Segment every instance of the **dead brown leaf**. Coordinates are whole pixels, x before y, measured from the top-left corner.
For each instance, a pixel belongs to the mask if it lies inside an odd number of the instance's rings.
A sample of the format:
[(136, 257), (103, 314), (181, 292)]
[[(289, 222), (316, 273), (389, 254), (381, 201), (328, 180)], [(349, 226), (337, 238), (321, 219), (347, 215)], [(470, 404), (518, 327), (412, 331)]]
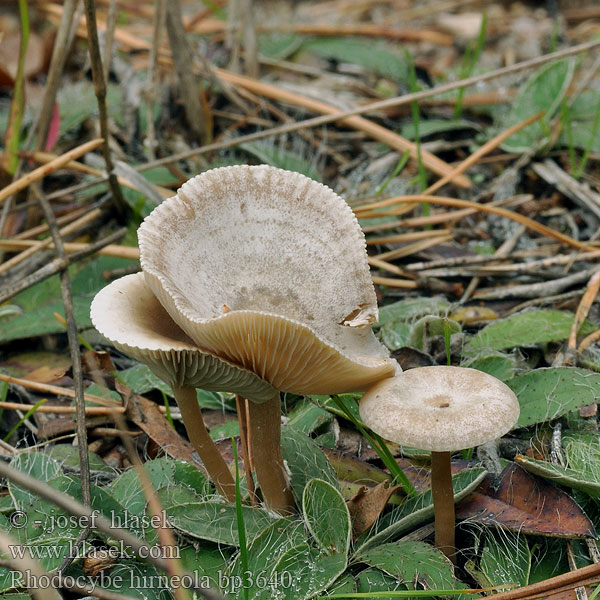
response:
[(569, 538), (596, 537), (593, 524), (584, 512), (569, 495), (542, 479), (527, 472), (515, 463), (505, 468), (497, 482), (493, 475), (488, 475), (478, 489), (457, 506), (457, 519), (495, 526), (521, 533), (555, 537)]
[(371, 488), (363, 486), (358, 491), (347, 503), (352, 522), (353, 535), (355, 539), (370, 528), (377, 519), (386, 506), (388, 501), (392, 494), (401, 487), (397, 485), (388, 487), (387, 482), (382, 482)]

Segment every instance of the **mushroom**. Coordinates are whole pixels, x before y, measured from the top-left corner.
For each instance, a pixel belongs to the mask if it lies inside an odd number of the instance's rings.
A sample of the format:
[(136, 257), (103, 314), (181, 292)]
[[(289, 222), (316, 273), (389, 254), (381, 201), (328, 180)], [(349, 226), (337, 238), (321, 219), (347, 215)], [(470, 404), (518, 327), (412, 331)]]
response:
[(147, 284), (171, 317), (198, 347), (255, 373), (277, 390), (266, 403), (249, 402), (249, 420), (256, 474), (267, 506), (278, 512), (290, 512), (293, 503), (280, 448), (280, 391), (302, 394), (322, 394), (362, 391), (378, 380), (392, 376), (399, 368), (374, 336), (370, 324), (377, 319), (377, 304), (367, 261), (365, 240), (356, 218), (345, 201), (328, 188), (300, 174), (263, 165), (226, 167), (205, 172), (185, 183), (175, 196), (162, 203), (144, 221), (138, 231), (142, 267)]
[(431, 482), (435, 520), (435, 545), (454, 562), (455, 556), (454, 530), (455, 526), (454, 500), (451, 473), (451, 452), (477, 446), (502, 436), (514, 426), (519, 416), (519, 403), (511, 389), (495, 377), (474, 369), (448, 366), (432, 366), (412, 369), (377, 383), (364, 394), (359, 404), (359, 413), (364, 423), (383, 438), (402, 445), (431, 451)]
[(102, 289), (93, 300), (91, 308), (91, 318), (95, 328), (118, 349), (146, 365), (160, 378), (171, 386), (182, 416), (189, 438), (221, 495), (231, 502), (235, 501), (235, 482), (221, 454), (207, 432), (198, 404), (195, 388), (199, 387), (210, 391), (232, 391), (243, 394), (258, 403), (271, 399), (275, 391), (271, 386), (252, 372), (199, 349), (173, 321), (146, 285), (142, 272), (119, 279)]

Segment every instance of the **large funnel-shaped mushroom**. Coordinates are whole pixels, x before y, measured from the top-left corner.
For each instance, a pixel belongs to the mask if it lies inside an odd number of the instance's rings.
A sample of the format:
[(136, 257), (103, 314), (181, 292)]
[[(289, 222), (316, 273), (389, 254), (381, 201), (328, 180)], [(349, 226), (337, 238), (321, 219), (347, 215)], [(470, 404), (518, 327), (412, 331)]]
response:
[(364, 237), (349, 205), (332, 190), (299, 174), (265, 166), (237, 166), (211, 170), (188, 181), (175, 196), (157, 207), (138, 229), (141, 261), (148, 285), (174, 320), (199, 346), (249, 369), (280, 390), (301, 393), (337, 393), (363, 390), (376, 380), (393, 375), (397, 367), (373, 335), (370, 325), (377, 318), (377, 306), (366, 257)]
[[(176, 323), (202, 348), (251, 370), (279, 390), (304, 394), (329, 394), (363, 390), (376, 381), (394, 374), (398, 368), (375, 338), (369, 325), (378, 318), (376, 300), (368, 266), (364, 236), (348, 204), (330, 189), (302, 175), (263, 165), (226, 167), (209, 171), (186, 182), (174, 197), (164, 202), (147, 217), (138, 231), (142, 268), (149, 286)], [(293, 502), (280, 451), (280, 400), (276, 394), (267, 404), (249, 404), (249, 420), (256, 473), (268, 507), (283, 513), (292, 510)]]
[(220, 493), (231, 501), (235, 500), (235, 487), (233, 479), (220, 453), (208, 435), (197, 402), (195, 387), (215, 391), (228, 391), (242, 394), (258, 402), (270, 400), (276, 392), (272, 386), (253, 373), (229, 362), (200, 350), (169, 316), (145, 283), (143, 274), (139, 273), (121, 278), (107, 286), (96, 295), (91, 307), (91, 317), (95, 328), (117, 348), (148, 366), (158, 376), (172, 387), (181, 412), (188, 435)]

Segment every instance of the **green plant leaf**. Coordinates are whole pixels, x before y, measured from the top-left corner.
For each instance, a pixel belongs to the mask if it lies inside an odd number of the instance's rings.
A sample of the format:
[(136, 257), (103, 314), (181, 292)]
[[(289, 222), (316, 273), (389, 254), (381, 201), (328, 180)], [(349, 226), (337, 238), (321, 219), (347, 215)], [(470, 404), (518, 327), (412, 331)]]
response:
[(140, 364), (118, 372), (119, 379), (128, 387), (132, 389), (137, 394), (143, 395), (155, 389), (157, 389), (172, 397), (173, 393), (170, 387), (162, 380), (152, 373), (148, 366)]
[[(392, 591), (407, 590), (407, 586), (396, 578), (376, 568), (369, 567), (361, 572), (357, 577), (358, 584), (357, 591), (362, 593)], [(381, 600), (394, 600), (389, 597)]]
[(272, 573), (272, 581), (275, 588), (271, 597), (280, 600), (307, 600), (315, 597), (334, 583), (339, 576), (344, 572), (347, 566), (347, 559), (345, 554), (325, 554), (305, 543), (290, 549), (282, 556)]
[(262, 162), (279, 168), (300, 173), (320, 182), (322, 180), (320, 175), (313, 165), (311, 161), (307, 160), (301, 155), (274, 144), (273, 141), (257, 141), (255, 142), (246, 142), (239, 144), (239, 148), (247, 152)]
[[(44, 450), (44, 454), (54, 461), (57, 461), (62, 468), (80, 469), (80, 464), (79, 449), (69, 444), (62, 444), (56, 443)], [(108, 466), (100, 456), (90, 451), (88, 455), (90, 470), (93, 473), (101, 473), (113, 475), (114, 469)]]
[[(161, 490), (172, 486), (178, 489), (184, 488), (194, 493), (193, 499), (197, 500), (211, 493), (212, 488), (206, 477), (198, 468), (191, 464), (166, 457), (162, 457), (145, 463), (144, 468), (155, 490)], [(130, 515), (140, 516), (144, 514), (147, 502), (137, 473), (134, 468), (130, 468), (117, 477), (110, 485), (110, 492), (124, 507)]]
[[(433, 516), (433, 502), (431, 490), (426, 491), (412, 498), (407, 499), (400, 505), (381, 517), (370, 530), (358, 541), (356, 554), (399, 536), (425, 522)], [(460, 501), (477, 488), (486, 476), (487, 471), (480, 467), (462, 470), (452, 477), (455, 503)]]
[(600, 498), (600, 480), (596, 479), (592, 480), (588, 479), (589, 475), (581, 471), (530, 458), (522, 455), (516, 455), (515, 462), (531, 473), (545, 478), (554, 483), (582, 491), (595, 498)]
[[(502, 121), (502, 129), (504, 130), (542, 111), (546, 113), (543, 118), (548, 124), (560, 105), (573, 76), (574, 66), (574, 60), (568, 59), (548, 64), (532, 75), (521, 89), (511, 108), (510, 112)], [(542, 125), (537, 121), (511, 136), (501, 145), (505, 151), (518, 153), (530, 151), (538, 141), (545, 137), (546, 133)]]
[[(174, 493), (178, 486), (172, 486), (158, 491), (158, 497), (173, 526), (182, 532), (194, 538), (235, 546), (239, 544), (237, 528), (236, 508), (232, 505), (214, 501), (189, 501), (190, 490), (182, 489), (181, 491), (185, 498), (179, 497)], [(249, 542), (253, 541), (263, 530), (277, 519), (265, 510), (247, 506), (242, 507), (247, 538)]]
[[(64, 316), (64, 309), (61, 296), (59, 279), (57, 275), (35, 285), (16, 296), (12, 302), (20, 307), (23, 313), (14, 317), (0, 320), (0, 343), (26, 338), (49, 334), (65, 333), (65, 329), (54, 316), (55, 312)], [(103, 271), (132, 265), (137, 261), (102, 256), (84, 265), (78, 264), (69, 268), (72, 284), (74, 316), (79, 330), (92, 327), (89, 312), (93, 296), (107, 284), (103, 276)]]
[(504, 382), (512, 378), (516, 375), (518, 368), (517, 360), (515, 356), (506, 354), (500, 352), (488, 351), (484, 350), (473, 357), (468, 357), (462, 362), (461, 366), (476, 369), (489, 374)]
[[(47, 481), (57, 476), (62, 472), (59, 463), (49, 458), (44, 454), (39, 452), (31, 452), (17, 455), (11, 462), (10, 466), (32, 477), (41, 481)], [(14, 505), (17, 510), (25, 511), (36, 502), (40, 499), (38, 496), (9, 480), (8, 485), (9, 492), (13, 500)]]
[[(481, 128), (477, 123), (463, 119), (454, 119), (450, 120), (440, 119), (428, 119), (419, 122), (419, 133), (422, 138), (429, 136), (448, 132), (452, 131), (469, 129), (474, 130), (481, 130)], [(408, 139), (415, 139), (416, 133), (414, 123), (410, 122), (402, 126), (401, 131), (401, 135)]]
[[(496, 350), (501, 350), (515, 347), (532, 346), (539, 344), (564, 340), (568, 338), (575, 314), (567, 312), (550, 309), (524, 311), (489, 324), (471, 339), (464, 351), (467, 356), (474, 350), (482, 348), (490, 348)], [(587, 320), (579, 330), (580, 334), (587, 335), (597, 328)]]
[(312, 479), (306, 485), (303, 494), (302, 508), (305, 522), (315, 541), (326, 554), (347, 554), (349, 548), (351, 536), (351, 523), (349, 511), (340, 492), (329, 483), (319, 479)]
[(310, 438), (286, 425), (282, 427), (281, 445), (283, 458), (286, 462), (291, 473), (291, 486), (296, 499), (300, 504), (305, 486), (312, 479), (321, 479), (329, 483), (338, 490), (339, 486), (335, 472), (323, 452)]
[(333, 421), (333, 415), (316, 404), (307, 398), (298, 402), (288, 414), (288, 418), (287, 425), (306, 435), (310, 435), (322, 426)]
[(558, 418), (570, 411), (585, 405), (594, 403), (600, 400), (600, 375), (583, 369), (567, 367), (553, 367), (549, 368), (541, 368), (530, 371), (506, 381), (506, 383), (517, 396), (521, 409), (520, 415), (516, 427), (524, 427)]
[[(150, 564), (141, 562), (136, 558), (120, 559), (105, 576), (94, 581), (97, 587), (103, 589), (143, 600), (173, 600), (169, 587), (169, 574), (159, 571)], [(74, 577), (81, 581), (89, 581), (90, 577), (82, 573), (83, 561), (77, 561), (68, 568), (65, 575)]]
[(452, 589), (461, 584), (455, 579), (453, 567), (449, 560), (438, 550), (429, 545), (422, 542), (407, 542), (399, 541), (378, 546), (358, 553), (356, 559), (371, 566), (379, 569), (403, 582), (411, 589), (415, 589), (415, 583), (426, 589)]
[(506, 584), (517, 584), (525, 587), (529, 582), (529, 576), (531, 568), (531, 555), (525, 536), (506, 531), (496, 532), (489, 528), (480, 535), (476, 545), (476, 552), (479, 557), (479, 562), (477, 568), (472, 564), (468, 567), (468, 571), (475, 579), (480, 586), (485, 588), (499, 586)]
[(443, 336), (445, 332), (445, 323), (448, 323), (450, 334), (461, 332), (461, 327), (459, 323), (453, 320), (433, 315), (429, 315), (421, 318), (415, 322), (412, 326), (408, 345), (423, 351), (425, 339), (436, 336)]
[(449, 310), (451, 306), (445, 298), (439, 297), (428, 298), (422, 297), (402, 300), (379, 308), (379, 322), (374, 325), (374, 329), (378, 330), (378, 336), (390, 350), (395, 350), (410, 344), (410, 337), (413, 323), (419, 319), (428, 315), (445, 315)]
[(397, 82), (408, 82), (408, 63), (403, 53), (395, 51), (392, 47), (387, 44), (359, 38), (343, 37), (321, 37), (305, 40), (302, 48), (327, 59), (332, 59), (342, 62), (356, 64), (365, 68), (369, 73), (374, 72), (381, 76), (391, 79)]
[[(252, 584), (249, 591), (249, 597), (253, 600), (263, 599), (267, 600), (272, 597), (272, 591), (266, 583), (272, 580), (273, 571), (278, 561), (291, 549), (303, 544), (306, 538), (306, 532), (301, 521), (287, 518), (283, 518), (274, 522), (258, 535), (248, 547), (248, 570), (252, 578)], [(241, 579), (242, 573), (241, 561), (238, 553), (227, 574)]]
[(271, 33), (258, 35), (258, 45), (260, 54), (268, 58), (279, 60), (286, 59), (297, 51), (302, 46), (303, 38), (293, 33)]

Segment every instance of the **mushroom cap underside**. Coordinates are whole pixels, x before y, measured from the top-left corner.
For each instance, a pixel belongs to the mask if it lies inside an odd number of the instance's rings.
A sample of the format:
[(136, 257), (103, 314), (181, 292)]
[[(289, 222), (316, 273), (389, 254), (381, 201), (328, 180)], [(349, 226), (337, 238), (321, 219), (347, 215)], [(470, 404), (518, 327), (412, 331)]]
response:
[(118, 279), (101, 290), (92, 301), (91, 318), (96, 329), (118, 349), (147, 366), (159, 377), (173, 387), (192, 386), (211, 391), (235, 392), (259, 402), (271, 399), (277, 390), (252, 372), (202, 350), (177, 326), (146, 284), (142, 272)]
[(453, 451), (476, 446), (504, 435), (516, 424), (519, 416), (519, 404), (517, 398), (510, 388), (494, 377), (478, 370), (459, 367), (433, 366), (412, 369), (376, 384), (367, 391), (361, 400), (359, 409), (361, 418), (374, 431), (384, 438), (402, 445), (436, 452)]
[(330, 189), (302, 175), (263, 165), (227, 167), (206, 172), (188, 181), (175, 196), (157, 207), (138, 229), (142, 266), (149, 286), (170, 315), (197, 345), (253, 371), (281, 390), (300, 393), (336, 393), (362, 390), (381, 378), (390, 376), (399, 369), (373, 334), (369, 325), (377, 318), (377, 305), (366, 256), (364, 237), (356, 219), (346, 202)]

